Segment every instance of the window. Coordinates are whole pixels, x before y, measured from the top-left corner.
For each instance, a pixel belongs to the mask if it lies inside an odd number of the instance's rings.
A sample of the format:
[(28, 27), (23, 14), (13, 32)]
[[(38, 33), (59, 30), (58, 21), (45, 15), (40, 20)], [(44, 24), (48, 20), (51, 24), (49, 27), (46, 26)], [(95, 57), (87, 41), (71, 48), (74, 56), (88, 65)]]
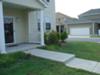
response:
[(46, 30), (50, 30), (51, 28), (51, 23), (46, 23)]
[(47, 2), (50, 2), (50, 0), (47, 0)]
[(40, 23), (38, 21), (38, 31), (40, 31)]
[(59, 31), (59, 26), (56, 26), (56, 29), (58, 33)]
[(64, 26), (62, 24), (61, 29), (61, 33), (64, 32)]

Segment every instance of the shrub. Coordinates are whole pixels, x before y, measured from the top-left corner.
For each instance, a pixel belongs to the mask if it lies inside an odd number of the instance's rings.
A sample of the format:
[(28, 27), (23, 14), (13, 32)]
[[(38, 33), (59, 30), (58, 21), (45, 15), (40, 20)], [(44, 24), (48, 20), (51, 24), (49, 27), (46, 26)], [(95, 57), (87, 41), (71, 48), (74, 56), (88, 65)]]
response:
[(62, 32), (60, 35), (61, 41), (64, 42), (67, 37), (68, 39), (68, 35), (67, 32)]
[(45, 43), (48, 44), (58, 44), (59, 40), (58, 33), (54, 31), (50, 32), (46, 34), (45, 35)]

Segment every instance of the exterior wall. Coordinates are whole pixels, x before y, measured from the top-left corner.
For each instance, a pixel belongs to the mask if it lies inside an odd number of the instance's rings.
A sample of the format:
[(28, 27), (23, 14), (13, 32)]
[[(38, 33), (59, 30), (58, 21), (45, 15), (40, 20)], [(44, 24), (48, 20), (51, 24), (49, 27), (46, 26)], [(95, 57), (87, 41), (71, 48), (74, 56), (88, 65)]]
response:
[(55, 30), (56, 28), (56, 22), (55, 9), (55, 0), (50, 0), (50, 2), (48, 2), (48, 4), (47, 8), (44, 9), (44, 29), (46, 33), (46, 27), (45, 23), (47, 22), (51, 22), (51, 30)]
[(88, 24), (80, 24), (68, 25), (68, 33), (70, 33), (70, 28), (81, 28), (86, 27), (90, 28), (90, 34), (92, 34), (93, 30), (92, 32), (93, 27), (92, 29), (92, 24), (90, 23)]
[(64, 23), (66, 18), (67, 17), (59, 13), (56, 13), (56, 25), (65, 25), (65, 23)]
[[(37, 11), (31, 12), (30, 16), (30, 20), (33, 20), (31, 21), (33, 25), (32, 27), (32, 24), (29, 28), (29, 34), (30, 36), (29, 35), (30, 42), (36, 43), (40, 43), (41, 37), (40, 39), (41, 34), (40, 36), (40, 30), (38, 30), (38, 23), (40, 23), (40, 12), (38, 9)], [(49, 30), (46, 30), (46, 22), (50, 22), (51, 24), (51, 30), (55, 30), (56, 29), (56, 25), (55, 12), (55, 0), (50, 0), (50, 2), (48, 2), (48, 4), (47, 9), (46, 7), (43, 11), (44, 16), (43, 14), (44, 18), (43, 16), (44, 20), (44, 32), (47, 32)], [(34, 15), (34, 17), (31, 17), (31, 15)], [(39, 28), (40, 28), (40, 27), (39, 26)], [(32, 37), (32, 35), (33, 35), (33, 36)]]
[(19, 43), (28, 42), (28, 24), (27, 19), (28, 21), (27, 16), (27, 12), (23, 10), (15, 8), (12, 8), (4, 7), (4, 16), (9, 16), (14, 17), (14, 21), (15, 19), (14, 24), (14, 29), (15, 27), (14, 31), (15, 35), (15, 40), (16, 42), (14, 43)]
[[(40, 43), (40, 31), (38, 29), (38, 12), (40, 11), (29, 11), (28, 15), (28, 19), (29, 23), (28, 22), (29, 28), (29, 42), (32, 43)], [(33, 16), (34, 16), (34, 17), (33, 18)]]
[(39, 3), (39, 0), (3, 0), (3, 2), (7, 3), (14, 4), (27, 7), (28, 8), (32, 8), (39, 9), (44, 8), (43, 5), (44, 4)]

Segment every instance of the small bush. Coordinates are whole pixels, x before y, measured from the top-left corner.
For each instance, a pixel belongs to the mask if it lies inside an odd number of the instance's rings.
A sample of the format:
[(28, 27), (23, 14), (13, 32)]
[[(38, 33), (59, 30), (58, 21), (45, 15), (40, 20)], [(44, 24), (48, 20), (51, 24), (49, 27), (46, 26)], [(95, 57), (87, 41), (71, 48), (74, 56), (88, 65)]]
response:
[(64, 42), (67, 37), (68, 39), (68, 35), (67, 32), (62, 32), (60, 35), (62, 43), (63, 42)]
[(53, 31), (52, 32), (45, 34), (45, 43), (48, 44), (58, 44), (59, 40), (58, 33)]

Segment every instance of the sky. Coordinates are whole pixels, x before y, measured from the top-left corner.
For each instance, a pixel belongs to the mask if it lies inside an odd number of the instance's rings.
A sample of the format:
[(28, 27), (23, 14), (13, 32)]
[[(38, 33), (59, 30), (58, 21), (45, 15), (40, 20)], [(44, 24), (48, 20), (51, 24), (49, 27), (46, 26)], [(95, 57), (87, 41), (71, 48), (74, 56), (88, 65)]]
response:
[(56, 12), (60, 12), (64, 14), (72, 17), (76, 17), (77, 18), (79, 14), (80, 14), (88, 10), (93, 9), (100, 8), (100, 0), (55, 0), (56, 4)]

